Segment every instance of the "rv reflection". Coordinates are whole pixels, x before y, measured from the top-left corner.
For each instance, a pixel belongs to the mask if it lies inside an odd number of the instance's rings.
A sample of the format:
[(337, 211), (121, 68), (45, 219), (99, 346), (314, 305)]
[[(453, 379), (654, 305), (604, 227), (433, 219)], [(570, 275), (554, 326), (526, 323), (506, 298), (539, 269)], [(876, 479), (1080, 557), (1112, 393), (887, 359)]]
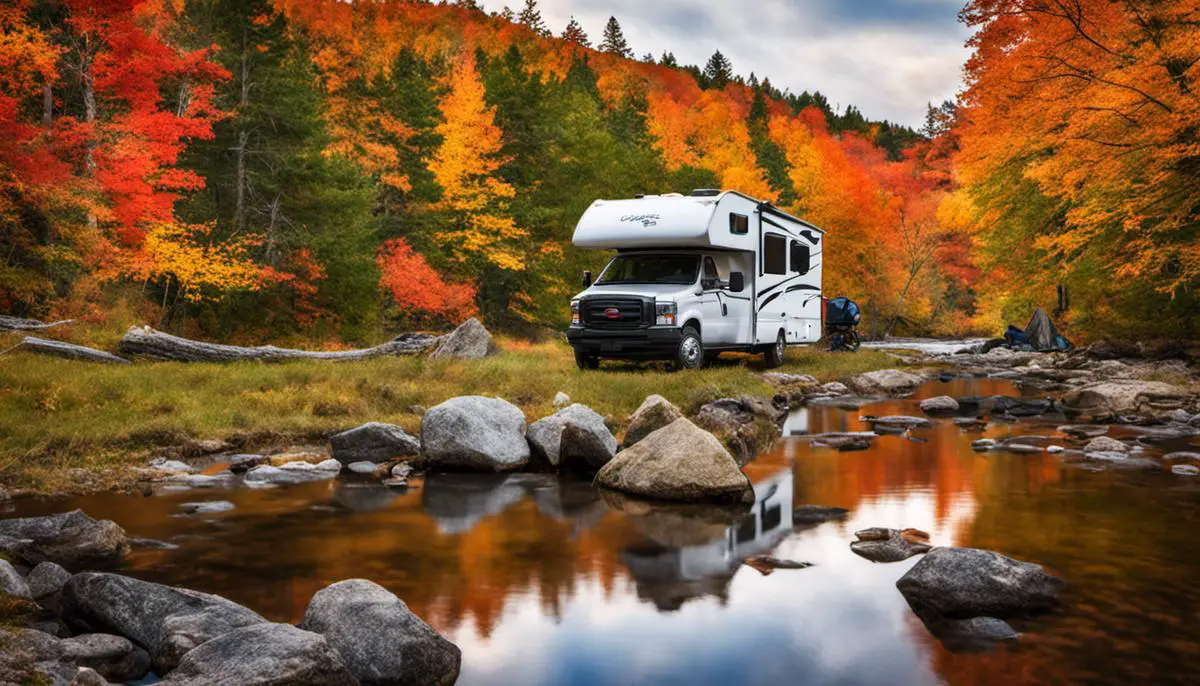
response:
[(792, 503), (793, 477), (791, 469), (786, 469), (755, 485), (755, 503), (749, 511), (706, 508), (660, 506), (649, 509), (643, 514), (633, 514), (630, 507), (622, 507), (638, 525), (648, 540), (643, 544), (626, 548), (621, 555), (635, 581), (639, 597), (652, 603), (662, 611), (676, 610), (687, 600), (712, 595), (723, 602), (727, 598), (728, 584), (745, 558), (768, 553), (787, 537), (792, 529)]

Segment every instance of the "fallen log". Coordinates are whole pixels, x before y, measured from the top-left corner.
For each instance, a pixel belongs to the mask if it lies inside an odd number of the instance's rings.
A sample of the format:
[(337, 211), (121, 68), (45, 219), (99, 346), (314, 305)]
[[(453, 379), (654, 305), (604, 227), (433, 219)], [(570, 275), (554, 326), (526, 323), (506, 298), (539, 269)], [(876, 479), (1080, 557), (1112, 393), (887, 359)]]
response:
[(26, 336), (21, 342), (8, 350), (22, 350), (74, 360), (79, 360), (115, 364), (129, 364), (130, 361), (107, 352), (84, 346), (30, 336)]
[(64, 320), (53, 322), (43, 322), (36, 320), (19, 318), (6, 315), (0, 315), (0, 331), (18, 331), (39, 330), (51, 328), (67, 324), (73, 323), (74, 320)]
[(309, 351), (268, 346), (246, 347), (202, 342), (179, 337), (156, 330), (148, 326), (134, 326), (129, 329), (119, 342), (118, 351), (124, 355), (150, 358), (159, 360), (187, 362), (281, 361), (295, 359), (314, 359), (338, 361), (351, 361), (386, 356), (401, 356), (421, 353), (438, 344), (444, 337), (424, 333), (404, 334), (391, 341), (371, 348), (341, 351)]

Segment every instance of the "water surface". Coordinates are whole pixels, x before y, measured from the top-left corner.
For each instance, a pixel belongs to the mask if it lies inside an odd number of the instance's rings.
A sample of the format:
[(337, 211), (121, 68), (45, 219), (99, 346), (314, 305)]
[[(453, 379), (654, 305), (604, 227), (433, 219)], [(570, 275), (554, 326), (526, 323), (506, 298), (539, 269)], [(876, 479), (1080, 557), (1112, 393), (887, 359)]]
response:
[[(218, 593), (279, 621), (298, 622), (313, 592), (337, 580), (363, 576), (391, 589), (464, 651), (460, 684), (807, 684), (1196, 683), (1200, 678), (1200, 644), (1195, 627), (1200, 614), (1200, 489), (1190, 480), (1165, 474), (1091, 473), (1046, 454), (974, 453), (969, 442), (978, 437), (1053, 433), (1053, 424), (992, 424), (984, 432), (966, 433), (948, 421), (907, 436), (882, 436), (869, 451), (842, 452), (812, 447), (804, 433), (865, 429), (860, 414), (918, 414), (916, 399), (947, 392), (958, 397), (1016, 392), (1006, 381), (960, 380), (926, 386), (913, 398), (847, 410), (826, 406), (802, 409), (788, 419), (786, 440), (747, 467), (759, 500), (748, 513), (707, 507), (669, 508), (602, 494), (583, 481), (543, 475), (429, 475), (404, 492), (347, 479), (266, 490), (204, 489), (148, 497), (106, 494), (63, 500), (23, 501), (9, 516), (49, 513), (79, 507), (96, 517), (114, 519), (134, 535), (170, 542), (178, 548), (134, 551), (122, 571), (145, 579)], [(1024, 633), (1019, 647), (982, 654), (952, 654), (928, 633), (893, 585), (920, 558), (880, 565), (855, 556), (848, 547), (855, 530), (871, 526), (916, 527), (931, 533), (934, 544), (982, 547), (1047, 565), (1070, 582), (1061, 611), (1013, 624)], [(792, 509), (804, 503), (850, 508), (848, 519), (806, 528), (793, 527)], [(763, 575), (740, 562), (756, 553), (809, 562), (815, 566)], [(216, 515), (179, 516), (180, 503), (220, 499), (235, 502), (236, 510)]]

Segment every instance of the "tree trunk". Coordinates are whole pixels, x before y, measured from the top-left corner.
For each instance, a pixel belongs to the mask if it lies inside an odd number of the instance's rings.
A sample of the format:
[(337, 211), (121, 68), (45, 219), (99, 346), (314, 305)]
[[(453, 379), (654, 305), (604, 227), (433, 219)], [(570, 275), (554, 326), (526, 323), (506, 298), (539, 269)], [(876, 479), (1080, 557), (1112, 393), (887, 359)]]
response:
[(43, 101), (42, 124), (47, 128), (51, 127), (53, 123), (53, 87), (51, 82), (48, 78), (43, 87)]
[(73, 320), (64, 320), (55, 322), (45, 323), (35, 320), (25, 319), (4, 315), (0, 315), (0, 331), (37, 330), (46, 329), (63, 325), (73, 323)]
[(22, 350), (74, 360), (92, 361), (113, 364), (129, 364), (130, 361), (107, 352), (87, 347), (54, 340), (49, 340), (31, 336), (26, 336), (22, 342), (10, 350)]
[(399, 356), (421, 353), (442, 341), (446, 337), (429, 334), (405, 334), (389, 342), (372, 348), (343, 351), (308, 351), (267, 346), (247, 347), (200, 342), (171, 335), (151, 328), (135, 326), (129, 329), (119, 342), (118, 351), (125, 355), (146, 357), (163, 360), (187, 362), (281, 361), (295, 359), (314, 359), (340, 361), (351, 361), (386, 356)]
[[(235, 195), (236, 201), (234, 223), (235, 232), (239, 233), (245, 229), (246, 223), (246, 203), (247, 187), (246, 150), (250, 133), (241, 127), (238, 132), (237, 144), (235, 148)], [(249, 56), (248, 39), (244, 31), (241, 59), (240, 80), (240, 90), (238, 108), (238, 117), (243, 116), (245, 108), (248, 104), (250, 87), (249, 78)]]

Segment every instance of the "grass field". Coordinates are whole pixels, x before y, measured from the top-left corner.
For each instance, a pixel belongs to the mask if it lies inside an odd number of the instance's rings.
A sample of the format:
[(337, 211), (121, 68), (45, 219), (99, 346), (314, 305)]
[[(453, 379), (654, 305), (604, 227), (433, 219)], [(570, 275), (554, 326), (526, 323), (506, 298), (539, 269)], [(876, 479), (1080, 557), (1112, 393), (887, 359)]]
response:
[[(552, 399), (559, 390), (622, 424), (648, 394), (659, 393), (686, 410), (720, 397), (743, 394), (770, 395), (774, 390), (761, 379), (761, 357), (735, 356), (698, 371), (672, 372), (661, 366), (606, 362), (600, 371), (579, 372), (566, 342), (530, 343), (518, 340), (500, 340), (501, 355), (478, 361), (385, 358), (356, 362), (299, 361), (283, 363), (194, 364), (142, 362), (129, 366), (108, 366), (19, 353), (0, 357), (0, 485), (50, 491), (64, 486), (62, 475), (72, 468), (112, 467), (144, 461), (153, 451), (199, 439), (242, 437), (248, 450), (270, 441), (317, 440), (332, 432), (372, 421), (395, 423), (415, 432), (421, 422), (415, 406), (429, 408), (453, 396), (477, 394), (502, 397), (520, 406), (531, 421), (552, 412)], [(783, 372), (809, 373), (824, 381), (874, 369), (898, 366), (895, 359), (875, 350), (839, 355), (812, 349), (790, 350)]]

